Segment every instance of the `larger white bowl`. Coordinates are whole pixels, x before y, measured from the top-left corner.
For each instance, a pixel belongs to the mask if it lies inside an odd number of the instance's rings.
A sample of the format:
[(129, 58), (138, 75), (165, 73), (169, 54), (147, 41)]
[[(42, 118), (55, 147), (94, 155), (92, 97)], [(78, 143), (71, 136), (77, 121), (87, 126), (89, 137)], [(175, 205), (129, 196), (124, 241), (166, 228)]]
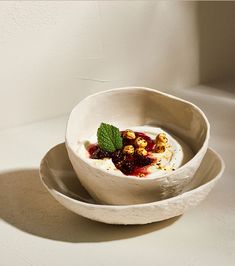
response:
[[(109, 90), (89, 96), (76, 105), (70, 115), (67, 126), (66, 135), (66, 145), (71, 162), (76, 173), (81, 183), (96, 201), (105, 204), (118, 204), (122, 205), (143, 203), (150, 202), (167, 198), (180, 194), (186, 185), (191, 181), (205, 154), (208, 146), (209, 134), (209, 123), (205, 115), (198, 107), (191, 103), (176, 97), (151, 89), (135, 87), (128, 87), (117, 89)], [(195, 154), (193, 158), (174, 172), (166, 173), (159, 177), (151, 176), (152, 177), (142, 178), (131, 176), (121, 176), (117, 174), (112, 174), (108, 172), (90, 164), (78, 155), (78, 151), (83, 142), (90, 136), (95, 134), (101, 122), (113, 124), (121, 128), (127, 128), (138, 125), (149, 125), (162, 127), (180, 138), (189, 145)]]
[(200, 166), (195, 175), (194, 182), (185, 187), (185, 192), (180, 195), (165, 200), (142, 204), (121, 206), (113, 205), (105, 205), (97, 204), (80, 184), (73, 170), (66, 151), (64, 143), (56, 146), (48, 152), (42, 160), (40, 168), (40, 174), (42, 182), (55, 199), (67, 208), (76, 213), (90, 219), (106, 223), (115, 224), (144, 224), (168, 219), (182, 214), (194, 207), (204, 200), (216, 183), (224, 171), (224, 164), (219, 155), (212, 150), (208, 148), (207, 152)]

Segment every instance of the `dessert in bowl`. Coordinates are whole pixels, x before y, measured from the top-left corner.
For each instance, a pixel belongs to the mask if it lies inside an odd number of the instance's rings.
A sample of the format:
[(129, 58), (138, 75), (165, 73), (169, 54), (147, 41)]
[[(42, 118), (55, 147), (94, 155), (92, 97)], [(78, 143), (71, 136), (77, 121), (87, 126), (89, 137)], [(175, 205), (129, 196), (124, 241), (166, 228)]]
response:
[[(178, 138), (174, 137), (160, 128), (151, 126), (137, 126), (130, 129), (120, 130), (112, 125), (102, 123), (97, 132), (97, 136), (93, 135), (83, 144), (79, 150), (79, 156), (89, 163), (111, 173), (121, 176), (125, 175), (143, 177), (161, 176), (166, 171), (174, 171), (194, 156), (190, 148)], [(111, 148), (106, 147), (107, 143), (115, 141), (115, 137), (111, 134), (109, 137), (109, 132), (112, 133), (112, 129), (116, 130), (116, 137), (118, 137), (120, 141), (120, 146)], [(103, 146), (102, 140), (99, 136), (99, 132), (102, 132), (104, 129), (104, 146)], [(98, 142), (94, 143), (97, 140), (98, 138)]]
[[(132, 87), (106, 91), (89, 96), (80, 102), (72, 111), (68, 121), (66, 133), (66, 145), (72, 165), (81, 183), (90, 194), (97, 202), (107, 204), (118, 204), (122, 205), (144, 203), (150, 202), (167, 198), (180, 194), (191, 181), (204, 156), (208, 146), (209, 134), (209, 124), (205, 115), (198, 107), (191, 103), (175, 97), (152, 89)], [(137, 145), (144, 139), (146, 146)], [(115, 153), (120, 153), (125, 159), (120, 159)], [(128, 139), (128, 135), (134, 135), (133, 139)]]

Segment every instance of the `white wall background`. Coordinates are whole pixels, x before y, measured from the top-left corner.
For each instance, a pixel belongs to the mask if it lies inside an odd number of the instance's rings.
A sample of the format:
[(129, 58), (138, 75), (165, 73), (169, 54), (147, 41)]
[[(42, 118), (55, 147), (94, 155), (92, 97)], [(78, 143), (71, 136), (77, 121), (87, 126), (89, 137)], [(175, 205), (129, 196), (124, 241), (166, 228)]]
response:
[[(210, 39), (205, 43), (200, 43), (200, 37), (206, 35), (205, 30), (202, 35), (199, 27), (204, 27), (203, 23), (198, 22), (208, 20), (206, 14), (211, 12), (210, 6), (205, 8), (194, 2), (134, 2), (76, 2), (72, 1), (62, 2), (51, 1), (51, 2), (9, 1), (11, 2), (0, 2), (0, 129), (14, 126), (59, 115), (70, 111), (77, 102), (87, 95), (97, 91), (121, 86), (134, 85), (146, 86), (168, 91), (173, 88), (188, 87), (200, 82), (200, 77), (213, 79), (219, 71), (215, 67), (211, 76), (209, 67), (204, 77), (201, 72), (201, 47), (210, 48)], [(231, 76), (235, 74), (233, 64), (224, 62), (234, 62), (234, 49), (231, 31), (234, 26), (234, 9), (235, 5), (231, 3), (222, 13), (223, 25), (228, 28), (225, 35), (225, 43), (229, 43), (223, 56), (223, 67), (226, 65), (226, 75)], [(222, 28), (219, 34), (224, 34)], [(218, 53), (219, 48), (213, 51)]]

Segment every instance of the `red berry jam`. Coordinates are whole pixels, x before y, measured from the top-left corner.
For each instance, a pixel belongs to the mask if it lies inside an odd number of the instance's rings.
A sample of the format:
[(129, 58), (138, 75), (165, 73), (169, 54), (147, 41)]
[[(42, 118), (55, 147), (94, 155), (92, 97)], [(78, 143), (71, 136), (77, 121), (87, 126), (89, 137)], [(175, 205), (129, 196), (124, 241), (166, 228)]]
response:
[[(132, 175), (141, 177), (145, 177), (148, 173), (148, 168), (154, 161), (155, 163), (155, 159), (151, 158), (149, 154), (153, 150), (155, 145), (154, 141), (150, 137), (143, 133), (139, 132), (135, 132), (136, 137), (141, 137), (146, 140), (148, 144), (147, 145), (145, 149), (149, 152), (147, 156), (141, 156), (137, 154), (129, 155), (124, 154), (121, 150), (117, 150), (114, 152), (108, 152), (101, 149), (98, 145), (99, 144), (91, 144), (87, 149), (89, 153), (91, 159), (99, 159), (110, 158), (114, 164), (116, 168), (120, 170), (123, 174), (128, 175)], [(130, 145), (134, 145), (134, 140), (124, 139), (123, 137), (123, 146)]]
[(98, 149), (98, 145), (96, 144), (90, 144), (87, 149), (90, 155), (90, 156)]

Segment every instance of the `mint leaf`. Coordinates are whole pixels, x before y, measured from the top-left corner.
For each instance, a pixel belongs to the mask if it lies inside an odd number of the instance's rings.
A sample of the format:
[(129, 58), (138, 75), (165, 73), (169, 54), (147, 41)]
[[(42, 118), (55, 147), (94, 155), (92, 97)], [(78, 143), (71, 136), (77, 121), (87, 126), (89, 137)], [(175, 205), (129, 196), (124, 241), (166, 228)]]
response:
[(122, 140), (122, 138), (119, 129), (116, 127), (115, 126), (104, 123), (101, 123), (100, 127), (98, 128), (97, 133), (98, 144), (100, 147), (102, 149), (109, 152), (113, 152), (117, 149), (121, 149), (123, 145)]
[(117, 127), (111, 126), (113, 135), (114, 146), (115, 144), (116, 149), (121, 149), (123, 146), (123, 140), (120, 133), (119, 129)]

